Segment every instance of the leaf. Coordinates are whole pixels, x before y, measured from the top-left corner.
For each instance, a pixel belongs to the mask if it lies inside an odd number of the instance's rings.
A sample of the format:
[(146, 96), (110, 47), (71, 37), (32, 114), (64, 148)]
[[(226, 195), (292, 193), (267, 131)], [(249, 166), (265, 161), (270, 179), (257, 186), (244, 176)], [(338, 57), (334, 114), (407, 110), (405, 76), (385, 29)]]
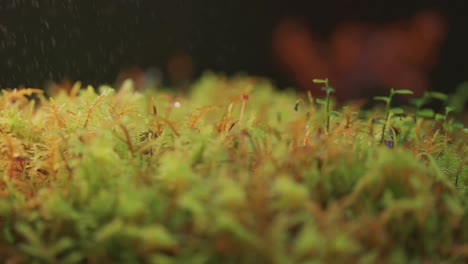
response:
[(72, 239), (68, 237), (63, 237), (51, 247), (50, 252), (54, 255), (56, 256), (65, 251), (73, 247), (74, 243)]
[(338, 235), (334, 238), (334, 241), (333, 246), (336, 251), (337, 252), (341, 252), (351, 254), (353, 254), (357, 253), (361, 249), (358, 243), (350, 236), (343, 233)]
[(218, 197), (218, 201), (225, 206), (230, 207), (242, 206), (245, 202), (246, 200), (246, 196), (244, 190), (235, 184), (234, 182), (226, 181), (225, 185), (220, 193)]
[(326, 104), (326, 100), (325, 99), (317, 98), (316, 101), (318, 103), (324, 105)]
[(433, 118), (434, 116), (434, 111), (431, 109), (426, 109), (428, 108), (424, 109), (423, 109), (417, 112), (417, 116), (427, 118)]
[(456, 128), (463, 129), (464, 127), (465, 126), (461, 123), (459, 122), (455, 122), (450, 125), (452, 128)]
[(97, 242), (101, 242), (110, 238), (116, 234), (119, 233), (123, 226), (123, 222), (119, 219), (115, 219), (101, 228), (95, 233), (95, 239)]
[(335, 92), (335, 89), (332, 87), (328, 86), (325, 86), (320, 89), (323, 91), (327, 91), (325, 92), (329, 93)]
[(73, 252), (67, 254), (65, 257), (61, 258), (60, 262), (64, 264), (71, 263), (82, 263), (85, 258), (81, 252), (77, 251), (73, 251)]
[(3, 229), (4, 237), (5, 241), (8, 241), (6, 242), (13, 244), (15, 240), (11, 230), (5, 225)]
[(445, 120), (445, 116), (441, 114), (437, 113), (435, 115), (435, 120)]
[(401, 115), (404, 114), (404, 110), (401, 108), (397, 108), (399, 107), (390, 109), (390, 112), (397, 115)]
[[(163, 253), (157, 253), (159, 254), (154, 254), (149, 258), (149, 262), (147, 263), (154, 264), (170, 264), (175, 263), (172, 257), (170, 256), (168, 256)], [(191, 262), (194, 263), (204, 263), (208, 262), (204, 259), (200, 260), (195, 260), (194, 262), (194, 257), (191, 257)]]
[(141, 231), (141, 239), (146, 243), (160, 247), (165, 248), (169, 247), (173, 247), (177, 245), (177, 241), (176, 240), (164, 226), (155, 224), (150, 226), (144, 227)]
[(23, 223), (18, 223), (16, 226), (16, 228), (17, 232), (21, 234), (24, 238), (25, 237), (28, 242), (32, 245), (37, 246), (41, 245), (41, 241), (39, 235), (35, 233), (35, 232), (30, 226)]
[(437, 99), (444, 101), (445, 101), (449, 98), (448, 97), (446, 94), (438, 92), (428, 92), (427, 95), (432, 98)]
[(399, 89), (397, 90), (393, 90), (393, 94), (414, 94), (414, 92), (410, 90), (406, 89)]
[(322, 84), (328, 83), (328, 79), (313, 79), (313, 83)]
[(378, 100), (383, 101), (388, 103), (390, 100), (390, 98), (389, 97), (381, 96), (377, 96), (373, 97), (374, 100)]
[(414, 98), (410, 100), (410, 103), (416, 107), (419, 108), (423, 106), (425, 102), (425, 99), (423, 98)]
[(298, 255), (303, 255), (307, 254), (312, 251), (316, 251), (326, 246), (322, 241), (326, 238), (321, 235), (321, 233), (316, 230), (314, 226), (310, 225), (305, 226), (295, 240), (293, 246), (294, 253)]
[(454, 111), (456, 109), (454, 107), (450, 106), (446, 106), (445, 111), (446, 115), (447, 114)]
[(463, 204), (456, 198), (452, 196), (450, 196), (446, 195), (444, 200), (446, 207), (448, 210), (448, 212), (458, 215), (463, 215), (465, 211), (463, 207)]
[(302, 206), (307, 199), (308, 195), (308, 189), (304, 186), (287, 177), (280, 177), (276, 179), (273, 185), (273, 190), (278, 196), (280, 205), (284, 208), (297, 208)]
[(48, 258), (47, 253), (45, 253), (43, 248), (36, 246), (31, 245), (31, 244), (20, 243), (18, 247), (20, 250), (36, 258), (39, 258), (43, 260), (48, 260)]
[(385, 123), (385, 119), (384, 119), (377, 118), (373, 120), (373, 123), (376, 124), (384, 124)]

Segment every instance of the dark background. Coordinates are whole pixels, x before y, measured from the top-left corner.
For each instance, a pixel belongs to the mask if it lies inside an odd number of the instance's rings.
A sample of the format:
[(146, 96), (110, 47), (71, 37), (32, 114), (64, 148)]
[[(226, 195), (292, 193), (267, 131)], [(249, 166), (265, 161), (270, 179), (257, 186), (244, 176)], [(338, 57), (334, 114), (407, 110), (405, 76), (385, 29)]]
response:
[(294, 85), (290, 79), (281, 71), (272, 55), (270, 42), (273, 26), (286, 16), (299, 16), (307, 19), (311, 30), (325, 38), (338, 22), (351, 19), (373, 23), (382, 23), (410, 16), (418, 10), (428, 7), (436, 8), (445, 14), (449, 24), (449, 29), (439, 62), (430, 74), (431, 86), (439, 90), (450, 92), (462, 81), (468, 80), (468, 11), (463, 1), (348, 1), (344, 0), (312, 1), (267, 1), (261, 0), (239, 1), (135, 0), (1, 0), (0, 5), (0, 84), (2, 88), (24, 85), (30, 87), (43, 87), (47, 80), (59, 81), (66, 77), (89, 84), (114, 83), (120, 70), (133, 66), (146, 67), (157, 67), (166, 73), (166, 63), (172, 55), (182, 52), (190, 54), (194, 63), (195, 77), (205, 70), (211, 70), (232, 74), (240, 71), (250, 74), (271, 77), (279, 86)]

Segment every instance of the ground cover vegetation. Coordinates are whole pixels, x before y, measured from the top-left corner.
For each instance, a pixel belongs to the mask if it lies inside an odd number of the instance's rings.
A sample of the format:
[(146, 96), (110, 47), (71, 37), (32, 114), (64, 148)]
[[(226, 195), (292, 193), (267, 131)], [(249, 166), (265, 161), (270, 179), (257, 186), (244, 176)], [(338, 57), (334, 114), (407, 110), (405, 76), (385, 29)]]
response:
[[(49, 97), (37, 89), (5, 89), (0, 99), (0, 259), (5, 263), (464, 263), (468, 260), (468, 186), (467, 129), (454, 118), (464, 110), (450, 104), (450, 95), (432, 92), (412, 100), (413, 105), (395, 108), (391, 101), (396, 96), (412, 96), (410, 90), (392, 89), (389, 95), (373, 98), (384, 105), (371, 110), (363, 110), (360, 102), (337, 107), (333, 99), (334, 90), (327, 79), (314, 79), (315, 85), (324, 85), (323, 94), (299, 94), (292, 90), (276, 91), (268, 81), (259, 78), (239, 77), (228, 78), (208, 73), (193, 85), (188, 95), (176, 95), (168, 89), (135, 91), (130, 81), (115, 90), (110, 87), (82, 87), (78, 82), (71, 90)], [(441, 110), (426, 107), (432, 99), (445, 105)]]

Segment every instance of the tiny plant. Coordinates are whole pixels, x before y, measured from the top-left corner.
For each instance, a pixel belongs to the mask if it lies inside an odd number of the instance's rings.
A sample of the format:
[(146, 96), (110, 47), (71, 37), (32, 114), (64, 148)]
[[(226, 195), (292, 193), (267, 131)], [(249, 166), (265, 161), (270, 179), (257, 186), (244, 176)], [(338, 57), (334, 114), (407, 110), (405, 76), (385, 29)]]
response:
[(448, 97), (446, 94), (432, 91), (433, 92), (425, 92), (421, 97), (415, 98), (410, 102), (416, 107), (416, 115), (417, 117), (428, 118), (434, 118), (434, 112), (432, 109), (428, 108), (422, 108), (433, 99), (436, 99), (445, 102), (447, 101)]
[(463, 124), (462, 124), (458, 122), (451, 122), (449, 117), (450, 115), (450, 113), (454, 112), (454, 108), (451, 106), (447, 106), (446, 105), (444, 114), (436, 113), (434, 117), (436, 121), (442, 120), (443, 122), (443, 127), (445, 131), (446, 137), (447, 139), (448, 137), (448, 132), (455, 129), (459, 128), (462, 129), (464, 128)]
[(382, 133), (381, 138), (381, 143), (383, 143), (385, 139), (385, 134), (387, 123), (389, 119), (390, 113), (397, 114), (395, 115), (400, 115), (404, 114), (404, 110), (401, 108), (391, 108), (391, 103), (392, 99), (395, 94), (412, 94), (414, 93), (410, 90), (404, 89), (400, 89), (396, 90), (392, 88), (390, 92), (389, 96), (378, 96), (374, 97), (374, 100), (378, 100), (383, 101), (386, 103), (385, 112), (385, 117), (383, 123)]
[(326, 116), (327, 114), (326, 129), (327, 133), (329, 132), (330, 124), (330, 118), (332, 114), (330, 110), (330, 101), (331, 93), (335, 92), (335, 89), (329, 85), (329, 82), (327, 78), (325, 79), (314, 79), (313, 82), (319, 84), (324, 84), (324, 85), (321, 89), (326, 92), (326, 98), (324, 99), (318, 98), (316, 99), (317, 103), (321, 104), (326, 106)]

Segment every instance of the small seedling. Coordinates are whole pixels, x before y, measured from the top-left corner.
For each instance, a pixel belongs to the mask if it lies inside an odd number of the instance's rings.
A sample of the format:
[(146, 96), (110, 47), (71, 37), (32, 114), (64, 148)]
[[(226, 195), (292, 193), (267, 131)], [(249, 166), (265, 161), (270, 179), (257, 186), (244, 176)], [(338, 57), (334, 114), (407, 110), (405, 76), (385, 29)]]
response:
[(451, 113), (455, 111), (454, 107), (450, 106), (446, 106), (445, 108), (445, 112), (444, 114), (436, 113), (434, 117), (436, 121), (442, 120), (443, 122), (442, 124), (445, 131), (446, 137), (447, 139), (449, 131), (451, 131), (455, 129), (461, 129), (466, 132), (466, 129), (462, 123), (458, 122), (451, 122), (449, 118), (450, 114)]
[(411, 102), (416, 108), (416, 115), (417, 117), (428, 118), (434, 118), (434, 111), (431, 109), (427, 108), (423, 108), (423, 106), (430, 102), (432, 99), (436, 99), (445, 102), (447, 101), (448, 97), (447, 95), (439, 92), (425, 92), (422, 96), (418, 98), (414, 98)]
[(317, 103), (327, 106), (326, 107), (327, 120), (326, 123), (326, 129), (327, 133), (329, 132), (330, 122), (330, 118), (333, 113), (330, 110), (330, 101), (331, 93), (335, 92), (335, 89), (330, 86), (329, 87), (329, 83), (328, 79), (314, 79), (313, 82), (315, 83), (324, 84), (324, 85), (321, 89), (326, 92), (326, 98), (324, 99), (318, 98), (316, 99)]
[(392, 99), (395, 94), (413, 94), (413, 91), (409, 90), (403, 89), (396, 90), (392, 88), (388, 97), (386, 96), (378, 96), (374, 97), (374, 100), (378, 100), (383, 101), (386, 103), (385, 113), (385, 117), (383, 122), (383, 126), (381, 138), (381, 143), (383, 143), (385, 139), (385, 134), (387, 123), (389, 119), (390, 113), (397, 114), (395, 115), (400, 115), (404, 114), (404, 110), (401, 108), (391, 108), (391, 103)]

